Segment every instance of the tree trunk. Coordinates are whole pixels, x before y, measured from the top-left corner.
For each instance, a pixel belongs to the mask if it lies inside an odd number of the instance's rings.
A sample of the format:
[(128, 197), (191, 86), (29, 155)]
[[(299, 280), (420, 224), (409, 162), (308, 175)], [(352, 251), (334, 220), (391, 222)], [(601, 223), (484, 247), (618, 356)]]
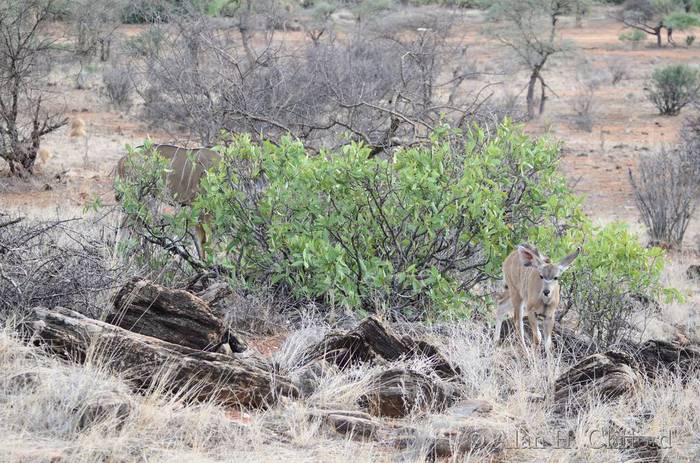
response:
[(528, 84), (527, 97), (526, 95), (527, 113), (528, 119), (533, 119), (535, 115), (534, 104), (534, 96), (535, 86), (537, 82), (539, 73), (539, 69), (535, 69), (532, 73)]
[(539, 108), (539, 114), (541, 115), (543, 114), (545, 109), (546, 95), (546, 86), (541, 76), (538, 76), (541, 86), (541, 96)]
[(661, 36), (661, 26), (657, 26), (659, 27), (654, 28), (654, 35), (656, 36), (657, 42), (657, 47), (660, 48), (662, 47)]
[(233, 356), (199, 351), (128, 331), (103, 322), (88, 318), (74, 311), (59, 307), (51, 310), (37, 306), (23, 322), (21, 328), (27, 338), (36, 345), (44, 345), (56, 354), (75, 361), (83, 362), (96, 356), (109, 363), (109, 367), (120, 372), (139, 389), (146, 389), (150, 387), (164, 387), (169, 390), (186, 390), (186, 396), (193, 399), (212, 400), (229, 405), (253, 406), (258, 407), (273, 403), (281, 396), (298, 396), (298, 390), (288, 379), (275, 373), (269, 364), (261, 358), (253, 356)]
[(100, 46), (100, 61), (104, 62), (108, 61), (110, 56), (111, 50), (111, 37), (99, 38)]

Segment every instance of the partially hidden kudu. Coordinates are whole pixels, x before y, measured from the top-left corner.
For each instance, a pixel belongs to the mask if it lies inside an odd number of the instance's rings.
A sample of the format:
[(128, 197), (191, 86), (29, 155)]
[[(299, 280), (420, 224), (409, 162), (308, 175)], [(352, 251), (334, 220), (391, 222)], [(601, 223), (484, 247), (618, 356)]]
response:
[[(200, 191), (202, 178), (207, 170), (216, 165), (221, 158), (220, 154), (208, 148), (199, 148), (191, 149), (165, 144), (152, 145), (150, 153), (157, 153), (169, 163), (166, 175), (166, 189), (174, 202), (182, 206), (190, 206)], [(200, 217), (198, 222), (194, 226), (194, 241), (200, 260), (205, 260), (204, 246), (207, 240), (207, 235), (202, 223), (206, 221), (207, 217)], [(123, 156), (118, 162), (116, 170), (116, 177), (124, 179), (129, 178), (128, 163), (129, 155), (144, 155), (147, 153), (140, 154), (144, 147), (139, 147), (135, 153)]]
[(560, 301), (560, 292), (559, 277), (573, 262), (580, 252), (580, 248), (557, 264), (553, 264), (549, 258), (543, 255), (533, 246), (526, 244), (520, 244), (506, 259), (503, 264), (503, 271), (506, 288), (504, 294), (499, 298), (496, 319), (495, 341), (499, 342), (502, 322), (512, 313), (517, 335), (521, 345), (525, 347), (523, 319), (527, 315), (533, 338), (533, 343), (536, 347), (540, 344), (542, 336), (538, 326), (538, 319), (543, 320), (544, 330), (544, 342), (545, 350), (549, 353), (551, 346), (551, 336), (554, 325), (554, 316)]

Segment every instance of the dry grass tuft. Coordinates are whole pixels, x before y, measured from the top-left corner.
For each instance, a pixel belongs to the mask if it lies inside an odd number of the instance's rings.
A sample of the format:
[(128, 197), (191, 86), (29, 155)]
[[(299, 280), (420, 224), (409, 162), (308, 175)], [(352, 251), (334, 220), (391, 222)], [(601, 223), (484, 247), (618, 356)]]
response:
[[(70, 365), (23, 345), (8, 328), (0, 334), (0, 369), (5, 373), (0, 381), (0, 454), (9, 462), (62, 460), (74, 462), (92, 462), (108, 457), (120, 461), (349, 461), (423, 461), (430, 454), (430, 441), (451, 411), (429, 417), (417, 412), (402, 420), (390, 421), (415, 428), (417, 438), (402, 450), (391, 446), (390, 432), (376, 442), (355, 440), (329, 429), (320, 419), (313, 419), (313, 410), (325, 409), (359, 410), (357, 399), (371, 387), (368, 378), (387, 366), (360, 365), (341, 371), (333, 366), (313, 372), (314, 391), (305, 398), (265, 411), (233, 411), (211, 404), (194, 404), (179, 396), (169, 396), (156, 388), (141, 395), (132, 393), (125, 382), (105, 367), (104, 356), (95, 355), (83, 366)], [(657, 384), (644, 384), (639, 395), (613, 403), (596, 403), (575, 417), (556, 416), (549, 392), (556, 377), (569, 367), (554, 357), (550, 360), (538, 355), (521, 356), (510, 346), (494, 347), (487, 332), (471, 322), (443, 326), (429, 337), (465, 372), (460, 389), (465, 398), (485, 400), (494, 406), (488, 414), (467, 418), (469, 427), (498, 430), (504, 441), (503, 461), (624, 461), (625, 449), (595, 448), (610, 430), (624, 429), (630, 433), (659, 437), (671, 434), (671, 448), (666, 450), (671, 461), (694, 461), (700, 451), (696, 437), (700, 424), (700, 379), (693, 378), (684, 383), (675, 377)], [(327, 332), (329, 326), (312, 321), (293, 331), (272, 358), (282, 372), (301, 380), (310, 373), (301, 360), (305, 350)], [(428, 361), (419, 359), (391, 364), (430, 374)], [(468, 461), (490, 461), (488, 450), (468, 456)], [(91, 413), (93, 404), (103, 404), (102, 414)]]

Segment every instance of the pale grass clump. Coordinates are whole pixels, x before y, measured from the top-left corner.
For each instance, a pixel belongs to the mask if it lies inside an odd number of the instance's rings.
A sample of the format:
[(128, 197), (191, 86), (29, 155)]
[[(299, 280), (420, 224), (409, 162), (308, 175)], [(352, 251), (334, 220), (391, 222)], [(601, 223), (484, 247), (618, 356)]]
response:
[[(125, 381), (109, 370), (109, 353), (98, 348), (89, 353), (86, 365), (78, 366), (57, 360), (21, 343), (8, 329), (0, 334), (0, 405), (0, 453), (8, 462), (49, 461), (56, 456), (72, 462), (92, 462), (109, 457), (123, 462), (150, 461), (163, 462), (282, 461), (295, 462), (332, 461), (356, 463), (374, 461), (425, 461), (430, 455), (432, 438), (448, 423), (451, 411), (427, 413), (416, 410), (402, 420), (381, 420), (382, 432), (368, 441), (336, 433), (323, 422), (322, 410), (361, 410), (358, 399), (375, 387), (370, 378), (390, 367), (404, 367), (438, 380), (427, 359), (417, 358), (379, 364), (355, 364), (343, 370), (327, 364), (314, 370), (303, 362), (308, 349), (331, 330), (327, 324), (317, 319), (301, 321), (271, 358), (279, 372), (299, 380), (312, 376), (313, 390), (301, 399), (287, 399), (267, 410), (230, 410), (212, 403), (197, 403), (187, 400), (191, 393), (166, 394), (167, 368), (161, 382), (141, 394), (132, 392)], [(550, 358), (532, 351), (525, 355), (508, 342), (494, 347), (491, 333), (475, 322), (460, 322), (422, 331), (422, 337), (437, 346), (462, 372), (462, 378), (449, 385), (458, 389), (463, 400), (479, 399), (492, 405), (490, 413), (468, 417), (468, 426), (499, 431), (505, 442), (500, 461), (545, 462), (627, 461), (634, 456), (623, 449), (593, 448), (590, 434), (623, 427), (636, 435), (661, 436), (674, 429), (672, 447), (665, 451), (670, 461), (696, 461), (700, 453), (697, 436), (700, 431), (700, 378), (669, 378), (652, 383), (641, 381), (636, 394), (612, 402), (594, 401), (567, 416), (557, 413), (552, 394), (555, 379), (570, 367), (555, 349)], [(108, 416), (81, 426), (80, 417), (88, 404), (111, 397), (129, 403), (128, 417)], [(455, 456), (445, 461), (490, 461), (494, 454), (487, 448), (468, 455)], [(413, 439), (400, 449), (391, 444), (400, 427), (413, 429)], [(544, 444), (538, 448), (525, 448), (527, 440)], [(34, 382), (17, 380), (18, 374), (36, 378)]]
[[(123, 379), (108, 370), (109, 356), (97, 349), (89, 354), (86, 363), (81, 366), (64, 362), (25, 345), (6, 328), (0, 334), (0, 369), (3, 373), (0, 383), (0, 453), (2, 462), (65, 461), (90, 463), (110, 458), (114, 461), (195, 462), (264, 461), (345, 461), (350, 462), (377, 461), (377, 450), (373, 444), (363, 444), (334, 436), (321, 428), (320, 423), (309, 419), (307, 406), (303, 401), (271, 410), (242, 412), (224, 408), (212, 403), (195, 403), (186, 400), (189, 394), (166, 394), (158, 384), (142, 394), (133, 393)], [(128, 416), (104, 416), (81, 426), (80, 417), (90, 403), (106, 401), (109, 397), (129, 404)]]

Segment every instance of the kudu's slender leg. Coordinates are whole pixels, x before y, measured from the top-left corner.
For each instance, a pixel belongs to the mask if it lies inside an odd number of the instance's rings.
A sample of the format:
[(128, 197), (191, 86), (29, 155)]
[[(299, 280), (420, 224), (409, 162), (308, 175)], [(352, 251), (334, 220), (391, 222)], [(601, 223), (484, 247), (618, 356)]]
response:
[(195, 246), (200, 260), (204, 261), (206, 258), (204, 247), (205, 242), (206, 244), (207, 238), (206, 231), (200, 223), (197, 223), (194, 228), (195, 236)]
[[(513, 306), (514, 312), (514, 323), (516, 331), (517, 336), (521, 343), (525, 348), (524, 333), (522, 317), (524, 307), (522, 299), (515, 289), (511, 289), (511, 302)], [(514, 286), (508, 285), (512, 288)]]
[(119, 251), (119, 244), (120, 246), (122, 232), (126, 225), (127, 218), (125, 214), (124, 215), (120, 208), (117, 217), (117, 227), (115, 237), (115, 242), (112, 257), (112, 267), (115, 267), (117, 262)]
[(500, 296), (500, 300), (498, 303), (496, 314), (496, 323), (494, 335), (494, 343), (499, 345), (501, 334), (502, 322), (511, 315), (513, 311), (511, 302), (510, 297), (510, 293), (506, 287), (506, 292)]
[(528, 307), (527, 314), (528, 320), (532, 334), (533, 344), (536, 347), (538, 347), (541, 341), (541, 335), (537, 323), (537, 319), (534, 307)]
[(553, 313), (546, 316), (544, 322), (544, 346), (546, 352), (550, 352), (551, 348), (551, 337), (553, 329), (554, 323), (554, 315)]

